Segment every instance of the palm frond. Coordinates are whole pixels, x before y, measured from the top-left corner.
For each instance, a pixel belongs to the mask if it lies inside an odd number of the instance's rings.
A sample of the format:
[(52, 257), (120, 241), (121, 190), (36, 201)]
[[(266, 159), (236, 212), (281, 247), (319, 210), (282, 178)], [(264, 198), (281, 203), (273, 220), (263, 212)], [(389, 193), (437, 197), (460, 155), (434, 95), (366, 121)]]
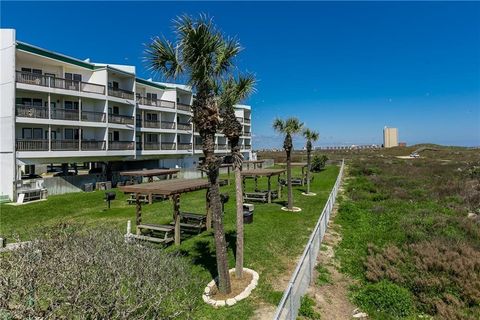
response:
[(285, 133), (285, 128), (286, 126), (285, 121), (279, 118), (276, 118), (273, 123), (273, 129), (278, 132), (281, 133)]
[(153, 39), (152, 43), (148, 45), (145, 51), (145, 60), (149, 69), (151, 70), (160, 71), (167, 78), (176, 78), (183, 72), (182, 65), (181, 61), (180, 61), (174, 44), (170, 41), (166, 39), (162, 39), (157, 37), (158, 38)]
[(299, 133), (302, 131), (303, 127), (304, 124), (297, 118), (296, 117), (292, 117), (285, 120), (285, 132), (291, 135), (294, 135)]

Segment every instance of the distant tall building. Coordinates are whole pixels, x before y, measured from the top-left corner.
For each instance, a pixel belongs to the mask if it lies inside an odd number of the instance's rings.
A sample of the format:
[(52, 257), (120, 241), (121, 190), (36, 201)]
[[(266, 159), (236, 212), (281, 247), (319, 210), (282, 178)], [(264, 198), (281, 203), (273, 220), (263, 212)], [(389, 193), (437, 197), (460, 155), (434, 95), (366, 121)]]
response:
[(383, 132), (383, 142), (384, 148), (398, 147), (398, 129), (396, 128), (389, 128), (385, 125)]

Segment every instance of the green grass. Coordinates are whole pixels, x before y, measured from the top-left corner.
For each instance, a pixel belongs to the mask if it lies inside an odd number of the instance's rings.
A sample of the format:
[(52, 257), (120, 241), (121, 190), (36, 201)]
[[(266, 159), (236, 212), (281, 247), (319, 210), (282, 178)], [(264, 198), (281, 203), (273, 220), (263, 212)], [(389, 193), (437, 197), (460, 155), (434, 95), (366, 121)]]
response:
[[(316, 173), (311, 188), (318, 195), (314, 197), (302, 197), (303, 187), (294, 187), (295, 206), (303, 208), (302, 213), (288, 213), (280, 210), (286, 198), (286, 190), (284, 189), (283, 198), (271, 204), (255, 204), (254, 224), (245, 225), (245, 266), (256, 270), (260, 275), (259, 285), (251, 298), (244, 300), (230, 308), (214, 309), (202, 303), (194, 319), (247, 319), (252, 316), (257, 305), (261, 302), (274, 305), (280, 301), (282, 293), (273, 287), (279, 276), (294, 267), (295, 260), (302, 252), (332, 188), (339, 170), (338, 166), (328, 166), (323, 172)], [(117, 199), (112, 202), (111, 210), (106, 210), (103, 192), (79, 193), (55, 196), (50, 196), (47, 201), (18, 206), (0, 205), (0, 234), (10, 239), (16, 235), (22, 240), (27, 240), (42, 236), (46, 228), (61, 223), (71, 223), (82, 224), (86, 227), (95, 226), (125, 230), (127, 220), (131, 220), (134, 229), (135, 213), (134, 205), (128, 205), (125, 200), (126, 196), (116, 189)], [(215, 253), (212, 232), (203, 232), (202, 234), (184, 239), (179, 247), (169, 246), (166, 250), (179, 252), (187, 256), (205, 279), (205, 284), (216, 274)], [(224, 220), (228, 246), (229, 266), (234, 268), (235, 236), (235, 195), (233, 183), (229, 186), (222, 187), (220, 191), (229, 193), (230, 201), (226, 204)], [(172, 219), (172, 203), (167, 201), (142, 206), (142, 215), (144, 223), (169, 223)], [(181, 195), (181, 210), (201, 213), (205, 212), (205, 190)], [(259, 188), (266, 188), (266, 179), (259, 179)], [(253, 181), (247, 180), (247, 189), (253, 189)], [(294, 176), (299, 174), (299, 170), (294, 170)], [(199, 288), (200, 295), (203, 288)]]
[(320, 264), (319, 264), (315, 267), (318, 273), (318, 275), (316, 280), (316, 284), (320, 286), (327, 284), (331, 284), (332, 282), (331, 275), (328, 269), (324, 266)]

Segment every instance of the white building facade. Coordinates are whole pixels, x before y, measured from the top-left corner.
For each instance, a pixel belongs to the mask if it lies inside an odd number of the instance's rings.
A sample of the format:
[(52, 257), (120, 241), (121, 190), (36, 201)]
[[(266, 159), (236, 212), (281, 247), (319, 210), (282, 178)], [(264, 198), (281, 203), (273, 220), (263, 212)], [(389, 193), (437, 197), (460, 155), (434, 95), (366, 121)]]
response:
[[(134, 66), (91, 63), (33, 46), (16, 40), (14, 29), (1, 29), (1, 55), (0, 158), (1, 172), (0, 195), (12, 200), (16, 198), (14, 182), (21, 179), (25, 166), (55, 163), (114, 162), (158, 160), (158, 167), (193, 167), (201, 155), (201, 141), (198, 133), (194, 132), (191, 109), (193, 94), (186, 86), (160, 83), (137, 78)], [(247, 159), (251, 156), (251, 108), (243, 105), (236, 107), (237, 118), (243, 123), (242, 151)], [(221, 134), (217, 134), (216, 153), (227, 153), (229, 141)]]

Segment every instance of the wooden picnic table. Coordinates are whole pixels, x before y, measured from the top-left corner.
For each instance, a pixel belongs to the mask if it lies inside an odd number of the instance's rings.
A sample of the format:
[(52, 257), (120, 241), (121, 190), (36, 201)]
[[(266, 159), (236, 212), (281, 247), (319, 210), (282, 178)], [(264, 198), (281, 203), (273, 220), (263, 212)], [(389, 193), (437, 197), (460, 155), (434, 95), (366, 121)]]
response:
[[(233, 166), (233, 164), (231, 163), (224, 163), (220, 165), (220, 168), (227, 168), (227, 176), (228, 176), (227, 180), (227, 184), (230, 185), (230, 175), (231, 169)], [(201, 178), (205, 177), (204, 176), (204, 171), (200, 169), (202, 167), (198, 166), (197, 169), (200, 170), (201, 174)]]
[[(255, 200), (255, 198), (262, 198), (257, 196), (261, 194), (258, 192), (257, 178), (260, 176), (267, 177), (268, 181), (267, 185), (267, 189), (266, 202), (271, 203), (272, 199), (271, 181), (271, 177), (277, 176), (278, 197), (281, 197), (281, 189), (282, 187), (280, 181), (280, 176), (285, 173), (286, 169), (255, 169), (251, 170), (246, 170), (241, 172), (243, 183), (243, 188), (244, 192), (247, 196), (247, 200)], [(252, 193), (250, 198), (249, 193), (245, 192), (245, 178), (254, 178), (255, 184), (255, 193), (258, 193), (258, 195)]]
[[(176, 245), (180, 244), (180, 231), (181, 224), (180, 201), (180, 195), (184, 193), (191, 192), (203, 189), (208, 189), (210, 185), (208, 181), (203, 179), (174, 179), (176, 180), (171, 180), (119, 187), (122, 191), (136, 194), (136, 214), (137, 236), (141, 233), (141, 229), (157, 230), (149, 227), (153, 225), (142, 224), (141, 206), (140, 195), (145, 194), (150, 194), (171, 197), (173, 202), (174, 240)], [(206, 206), (207, 210), (206, 219), (206, 224), (207, 230), (211, 228), (212, 216), (208, 209), (208, 193), (207, 191), (206, 200)], [(167, 233), (170, 226), (155, 225), (161, 232), (164, 228)]]
[(265, 161), (266, 160), (247, 160), (242, 163), (247, 165), (247, 170), (250, 170), (250, 164), (254, 165), (253, 166), (253, 169), (257, 169), (257, 167), (258, 165), (258, 168), (262, 168)]
[[(292, 162), (291, 165), (291, 167), (301, 167), (302, 172), (302, 176), (300, 180), (300, 183), (296, 183), (299, 185), (304, 186), (306, 178), (306, 174), (305, 169), (307, 168), (308, 164), (305, 162)], [(287, 164), (286, 163), (282, 163), (279, 165), (286, 167)]]
[[(173, 179), (173, 175), (181, 171), (178, 169), (142, 169), (144, 170), (124, 171), (120, 172), (120, 175), (130, 177), (131, 181), (135, 178), (133, 177), (147, 177), (148, 179), (148, 183), (153, 182), (153, 177), (167, 176), (167, 179)], [(146, 194), (148, 197), (148, 203), (151, 204), (153, 203), (153, 195), (151, 194)]]

